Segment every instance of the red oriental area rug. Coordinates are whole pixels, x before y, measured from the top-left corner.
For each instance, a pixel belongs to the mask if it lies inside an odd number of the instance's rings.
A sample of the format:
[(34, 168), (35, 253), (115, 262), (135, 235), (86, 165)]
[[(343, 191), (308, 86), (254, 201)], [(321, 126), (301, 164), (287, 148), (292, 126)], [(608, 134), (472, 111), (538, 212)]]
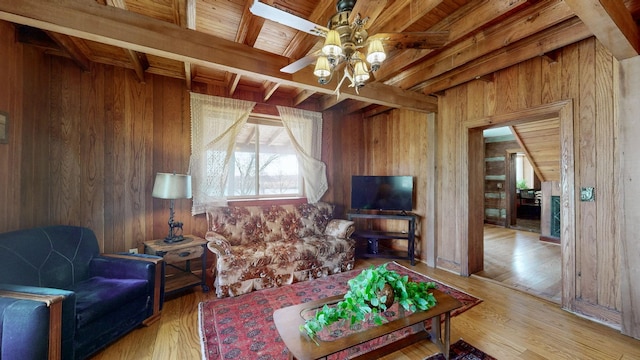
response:
[[(450, 346), (449, 360), (497, 360), (496, 358), (491, 356), (476, 348), (473, 345), (466, 343), (462, 338), (455, 343)], [(441, 353), (427, 357), (425, 360), (446, 360), (445, 356)]]
[[(266, 289), (235, 297), (218, 299), (199, 303), (199, 322), (203, 359), (208, 360), (228, 359), (265, 360), (288, 359), (288, 351), (281, 339), (273, 321), (273, 314), (276, 309), (336, 295), (343, 295), (348, 289), (347, 281), (357, 275), (362, 270), (354, 270), (314, 280), (296, 283), (278, 288)], [(463, 304), (461, 308), (454, 310), (451, 315), (455, 316), (480, 303), (482, 300), (409, 269), (394, 262), (387, 263), (387, 269), (396, 271), (402, 275), (407, 275), (412, 281), (421, 282), (433, 281), (438, 285), (438, 289), (456, 298)], [(388, 335), (391, 338), (381, 338), (348, 350), (346, 354), (340, 354), (341, 358), (361, 354), (384, 345), (390, 339), (396, 340), (410, 334), (411, 329), (407, 329)]]

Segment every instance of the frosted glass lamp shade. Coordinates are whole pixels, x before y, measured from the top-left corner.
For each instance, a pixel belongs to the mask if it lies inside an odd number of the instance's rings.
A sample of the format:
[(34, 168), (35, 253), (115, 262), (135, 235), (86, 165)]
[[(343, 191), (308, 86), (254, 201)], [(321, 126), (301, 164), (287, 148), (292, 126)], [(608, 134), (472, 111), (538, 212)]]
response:
[(153, 198), (168, 199), (187, 199), (192, 197), (191, 182), (191, 176), (189, 175), (165, 173), (157, 173), (152, 193)]

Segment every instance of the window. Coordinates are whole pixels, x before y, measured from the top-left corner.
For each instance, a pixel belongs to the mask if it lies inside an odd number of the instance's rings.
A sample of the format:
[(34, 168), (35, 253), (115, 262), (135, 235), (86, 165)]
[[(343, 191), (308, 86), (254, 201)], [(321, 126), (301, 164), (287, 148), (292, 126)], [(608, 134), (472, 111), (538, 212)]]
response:
[(533, 188), (534, 184), (534, 171), (532, 166), (528, 159), (524, 153), (517, 153), (515, 160), (516, 172), (516, 176), (517, 184), (522, 184), (522, 187), (518, 188), (529, 189)]
[(202, 214), (208, 206), (225, 206), (228, 198), (264, 198), (304, 196), (312, 203), (318, 202), (327, 190), (326, 166), (321, 160), (322, 113), (280, 106), (276, 106), (281, 118), (252, 115), (255, 102), (191, 93), (192, 152), (190, 161), (189, 172), (192, 176), (193, 214)]
[(280, 120), (265, 119), (251, 116), (237, 134), (235, 148), (230, 160), (230, 165), (225, 193), (228, 198), (267, 198), (289, 196), (303, 196), (302, 179), (295, 150)]

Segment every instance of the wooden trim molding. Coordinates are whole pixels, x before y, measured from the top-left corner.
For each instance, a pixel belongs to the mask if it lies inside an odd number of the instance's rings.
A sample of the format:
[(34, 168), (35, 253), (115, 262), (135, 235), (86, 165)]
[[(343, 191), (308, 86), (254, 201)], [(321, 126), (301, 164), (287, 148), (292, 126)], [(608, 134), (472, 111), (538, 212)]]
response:
[[(575, 312), (576, 278), (576, 247), (575, 232), (576, 222), (575, 215), (576, 209), (574, 155), (573, 100), (564, 100), (509, 113), (494, 115), (465, 122), (463, 134), (467, 149), (466, 156), (468, 160), (474, 159), (473, 154), (482, 153), (483, 143), (473, 140), (470, 134), (483, 129), (498, 126), (506, 126), (533, 121), (544, 120), (552, 118), (559, 118), (560, 122), (561, 159), (560, 178), (561, 198), (562, 294), (561, 307)], [(483, 192), (472, 192), (471, 189), (478, 188), (484, 179), (476, 174), (479, 172), (468, 169), (469, 181), (467, 189), (468, 197), (464, 201), (464, 205), (468, 210), (467, 219), (462, 219), (468, 224), (466, 237), (468, 241), (462, 243), (461, 256), (461, 263), (462, 275), (470, 275), (478, 264), (482, 264), (484, 253), (480, 251), (483, 240), (483, 222), (472, 221), (472, 217), (480, 216), (475, 209), (483, 209)]]

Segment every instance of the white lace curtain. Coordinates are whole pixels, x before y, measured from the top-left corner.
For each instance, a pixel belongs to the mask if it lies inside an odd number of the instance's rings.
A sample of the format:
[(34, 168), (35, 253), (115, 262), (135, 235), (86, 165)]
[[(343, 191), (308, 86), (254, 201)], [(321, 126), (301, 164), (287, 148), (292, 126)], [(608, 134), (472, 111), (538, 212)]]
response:
[(226, 204), (225, 190), (230, 166), (229, 162), (234, 150), (237, 136), (247, 120), (256, 103), (195, 93), (191, 93), (192, 150), (190, 172), (192, 176), (193, 207), (191, 213), (196, 214), (203, 213), (207, 205), (222, 205)]
[(321, 156), (322, 126), (322, 113), (279, 106), (277, 108), (279, 112), (284, 126), (296, 151), (305, 184), (305, 191), (308, 202), (315, 203), (319, 201), (328, 188), (326, 173), (326, 165), (320, 160)]

